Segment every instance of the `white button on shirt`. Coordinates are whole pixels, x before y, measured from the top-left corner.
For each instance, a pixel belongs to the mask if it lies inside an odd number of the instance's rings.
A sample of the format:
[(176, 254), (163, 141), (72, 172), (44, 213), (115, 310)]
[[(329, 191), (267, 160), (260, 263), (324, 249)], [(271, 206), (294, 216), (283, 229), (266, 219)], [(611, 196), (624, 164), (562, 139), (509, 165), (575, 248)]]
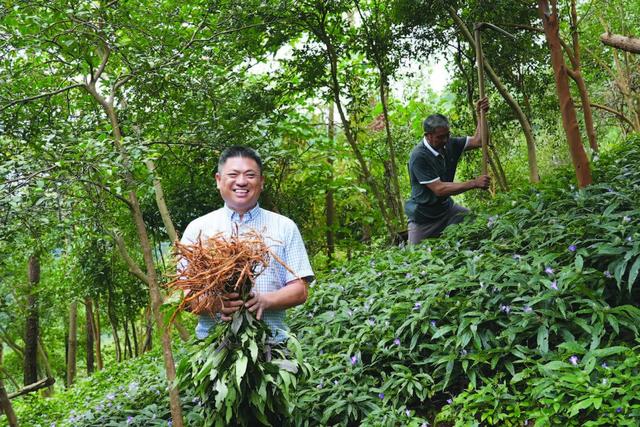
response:
[[(241, 220), (239, 214), (226, 206), (192, 221), (187, 227), (181, 240), (182, 244), (192, 244), (196, 242), (199, 236), (204, 241), (216, 234), (222, 233), (226, 236), (230, 236), (237, 231), (241, 235), (253, 229), (263, 235), (265, 242), (269, 247), (296, 275), (290, 272), (272, 257), (266, 269), (256, 278), (255, 289), (261, 293), (265, 293), (277, 291), (290, 282), (298, 278), (310, 280), (314, 277), (303, 241), (297, 226), (291, 219), (276, 213), (260, 208), (259, 205), (244, 214)], [(285, 320), (285, 310), (270, 310), (263, 312), (262, 320), (271, 328), (274, 337), (271, 342), (283, 342), (286, 338), (287, 326)], [(200, 339), (205, 338), (217, 320), (207, 315), (201, 315), (196, 330), (196, 336)]]

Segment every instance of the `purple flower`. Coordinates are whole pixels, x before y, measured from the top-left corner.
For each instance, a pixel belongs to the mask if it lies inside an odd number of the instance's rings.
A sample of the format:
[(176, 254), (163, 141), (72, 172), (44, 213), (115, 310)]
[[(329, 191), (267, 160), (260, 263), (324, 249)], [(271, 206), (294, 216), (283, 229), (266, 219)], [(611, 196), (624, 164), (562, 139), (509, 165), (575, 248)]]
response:
[(410, 411), (411, 410), (407, 409), (405, 411), (406, 416), (409, 417), (411, 416)]
[(394, 344), (394, 345), (398, 346), (402, 343), (401, 342), (399, 338), (395, 338), (393, 342)]
[(338, 386), (336, 385), (338, 385), (338, 380), (334, 380), (334, 385)]
[(531, 313), (533, 311), (531, 307), (527, 305), (523, 307), (523, 312), (527, 313)]
[(575, 245), (570, 245), (568, 248), (569, 251), (571, 252), (575, 252), (577, 248), (576, 247)]
[(632, 240), (633, 240), (631, 236), (629, 236), (625, 239), (627, 240), (625, 241), (632, 242)]
[(554, 270), (550, 267), (546, 267), (544, 271), (545, 273), (549, 275), (553, 275), (554, 274)]
[(420, 310), (421, 306), (421, 303), (420, 302), (416, 302), (414, 305), (413, 310)]
[(510, 306), (506, 305), (500, 305), (500, 311), (506, 313), (504, 314), (509, 314), (510, 310), (511, 310)]
[(554, 280), (553, 282), (552, 280), (550, 287), (554, 290), (558, 290), (557, 282)]
[(570, 357), (569, 360), (572, 365), (577, 366), (579, 361), (579, 358), (576, 356), (574, 355)]
[(632, 221), (630, 220), (632, 219), (628, 216), (624, 216), (622, 221), (625, 223), (628, 222)]
[(435, 320), (431, 320), (430, 322), (431, 326), (435, 328), (436, 326), (436, 322)]
[(357, 356), (352, 356), (350, 360), (352, 365), (356, 365), (358, 361), (358, 360)]
[(413, 277), (412, 273), (406, 273), (405, 278), (407, 279), (411, 279)]
[(612, 276), (612, 275), (608, 270), (604, 272), (604, 276), (608, 278), (611, 278)]
[(462, 349), (460, 352), (460, 355), (464, 357), (464, 355), (465, 357), (468, 353), (466, 349)]
[(374, 326), (375, 324), (375, 320), (371, 318), (368, 321), (368, 322), (370, 326)]
[(621, 407), (617, 407), (616, 409), (616, 413), (620, 413), (622, 412), (622, 408)]
[(608, 367), (607, 363), (605, 362), (604, 361), (601, 365), (601, 367), (607, 369)]
[(383, 394), (382, 392), (378, 394), (378, 398), (380, 399), (384, 399), (385, 396), (384, 393)]
[(133, 422), (133, 418), (132, 416), (128, 416), (126, 422), (128, 424), (132, 423)]
[(513, 257), (513, 259), (519, 261), (521, 260), (522, 256), (518, 254), (514, 254)]
[(315, 387), (319, 389), (323, 388), (324, 384), (322, 381)]
[(446, 400), (447, 404), (452, 404), (453, 402), (451, 398), (449, 398)]
[(113, 400), (115, 399), (115, 395), (114, 393), (111, 393), (107, 394), (106, 398), (109, 400)]
[(168, 419), (167, 425), (168, 427), (172, 427), (173, 423), (171, 419), (169, 421)]

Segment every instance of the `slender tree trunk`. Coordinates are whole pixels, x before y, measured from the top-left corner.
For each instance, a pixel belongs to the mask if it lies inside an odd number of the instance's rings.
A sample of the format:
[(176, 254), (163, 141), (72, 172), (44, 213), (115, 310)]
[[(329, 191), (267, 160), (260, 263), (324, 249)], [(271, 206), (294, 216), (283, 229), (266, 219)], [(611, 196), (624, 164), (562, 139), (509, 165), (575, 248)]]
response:
[(128, 320), (130, 320), (132, 333), (133, 343), (134, 356), (137, 357), (139, 356), (139, 349), (138, 336), (136, 326), (135, 316), (133, 316)]
[[(327, 158), (329, 173), (327, 187), (325, 193), (325, 207), (326, 229), (326, 239), (327, 249), (328, 265), (331, 266), (333, 262), (335, 250), (335, 220), (336, 214), (334, 198), (334, 191), (333, 187), (334, 173), (333, 159), (330, 154)], [(330, 147), (330, 153), (334, 153), (335, 135), (335, 130), (334, 107), (333, 102), (329, 102), (328, 113), (328, 136)]]
[(145, 321), (146, 327), (144, 344), (142, 348), (142, 352), (146, 352), (152, 350), (153, 338), (153, 319), (151, 313), (151, 308), (152, 307), (148, 306), (145, 312)]
[(17, 427), (19, 424), (16, 416), (11, 404), (3, 382), (1, 377), (0, 379), (0, 408), (4, 414), (7, 418), (8, 423), (10, 427)]
[(76, 374), (77, 347), (78, 343), (77, 338), (77, 302), (73, 301), (70, 305), (69, 312), (69, 332), (68, 343), (67, 366), (67, 371), (66, 382), (68, 388), (74, 383)]
[[(529, 176), (530, 182), (535, 183), (540, 182), (537, 160), (535, 141), (531, 124), (518, 103), (510, 94), (497, 75), (485, 57), (483, 66), (488, 76), (504, 100), (510, 107), (520, 124), (524, 134), (527, 145)], [(449, 5), (448, 10), (450, 15), (461, 30), (464, 37), (470, 45), (472, 49), (476, 49), (475, 39), (464, 22), (457, 14), (454, 8)]]
[(572, 70), (568, 70), (569, 75), (576, 83), (580, 95), (586, 132), (592, 151), (597, 152), (598, 146), (594, 127), (592, 109), (591, 110), (590, 100), (587, 88), (581, 72), (581, 57), (578, 30), (578, 20), (576, 6), (576, 0), (571, 0), (571, 19), (572, 49), (565, 49), (572, 65)]
[(93, 319), (94, 320), (93, 327), (95, 345), (96, 357), (96, 366), (99, 371), (104, 368), (102, 355), (101, 348), (101, 328), (99, 306), (99, 299), (96, 299), (94, 304), (95, 308)]
[(123, 327), (125, 339), (124, 348), (125, 356), (126, 358), (128, 353), (128, 358), (133, 358), (133, 354), (129, 330), (128, 323), (126, 315), (123, 319)]
[(39, 331), (39, 320), (36, 290), (38, 284), (40, 280), (40, 263), (38, 255), (32, 255), (29, 259), (28, 269), (29, 285), (27, 300), (27, 316), (25, 324), (24, 369), (24, 385), (26, 386), (37, 381), (38, 377), (37, 371), (38, 367), (37, 360), (37, 351)]
[(85, 297), (85, 324), (86, 346), (86, 363), (87, 375), (89, 376), (93, 373), (94, 369), (94, 335), (93, 326), (94, 322), (93, 317), (93, 306), (92, 301), (89, 297)]
[(383, 115), (386, 134), (386, 141), (389, 154), (388, 163), (392, 193), (390, 196), (391, 206), (395, 216), (400, 223), (405, 223), (404, 213), (402, 208), (401, 193), (398, 176), (397, 158), (395, 149), (395, 145), (391, 133), (389, 116), (388, 112), (387, 81), (387, 77), (378, 65), (379, 77), (379, 86), (380, 98), (383, 110)]
[(54, 374), (51, 365), (49, 361), (49, 357), (42, 341), (41, 337), (38, 337), (38, 345), (37, 343), (38, 350), (39, 364), (44, 367), (44, 371), (47, 378), (52, 380), (45, 391), (45, 396), (52, 396), (54, 392), (53, 384), (54, 380)]
[(121, 346), (119, 337), (118, 332), (118, 325), (114, 310), (112, 299), (112, 294), (111, 290), (108, 291), (107, 306), (107, 313), (112, 329), (112, 331), (116, 356), (116, 363), (121, 362), (123, 359), (121, 351)]
[(576, 113), (571, 97), (568, 81), (568, 74), (562, 51), (559, 33), (559, 26), (557, 12), (557, 0), (552, 0), (553, 10), (551, 12), (548, 0), (538, 0), (539, 11), (543, 22), (546, 37), (551, 53), (551, 59), (556, 83), (556, 87), (562, 115), (562, 119), (574, 167), (579, 188), (589, 185), (592, 181), (588, 160), (581, 140)]

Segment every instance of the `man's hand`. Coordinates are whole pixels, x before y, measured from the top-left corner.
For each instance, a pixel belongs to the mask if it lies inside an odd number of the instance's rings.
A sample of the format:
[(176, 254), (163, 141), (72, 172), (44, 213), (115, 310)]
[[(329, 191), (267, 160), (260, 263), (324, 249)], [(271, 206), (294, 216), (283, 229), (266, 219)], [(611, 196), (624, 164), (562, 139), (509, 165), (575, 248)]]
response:
[(489, 109), (489, 102), (488, 97), (484, 97), (476, 102), (476, 110), (479, 114), (481, 110), (485, 112), (486, 113)]
[(483, 189), (485, 190), (489, 188), (490, 183), (491, 179), (490, 176), (486, 175), (482, 175), (477, 177), (474, 181), (476, 189), (477, 188)]
[(243, 303), (238, 293), (230, 293), (222, 296), (223, 303), (221, 311), (221, 319), (224, 321), (229, 321), (232, 319), (232, 315), (242, 307)]
[(257, 320), (261, 320), (263, 312), (269, 308), (268, 297), (264, 294), (260, 293), (253, 289), (249, 295), (250, 299), (245, 302), (245, 306), (249, 312), (253, 312)]

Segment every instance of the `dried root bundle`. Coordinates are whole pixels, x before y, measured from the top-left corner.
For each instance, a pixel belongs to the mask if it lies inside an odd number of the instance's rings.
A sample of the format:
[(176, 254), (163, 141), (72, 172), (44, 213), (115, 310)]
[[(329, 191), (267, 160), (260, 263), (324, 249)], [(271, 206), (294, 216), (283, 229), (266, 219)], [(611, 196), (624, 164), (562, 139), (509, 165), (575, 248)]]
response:
[(200, 236), (194, 244), (184, 244), (176, 242), (174, 248), (174, 254), (183, 266), (168, 285), (169, 289), (182, 291), (184, 295), (176, 313), (187, 308), (193, 313), (198, 314), (206, 313), (212, 316), (221, 311), (223, 301), (222, 298), (225, 293), (238, 292), (243, 300), (250, 291), (255, 279), (268, 265), (271, 252), (260, 233), (252, 231), (239, 236), (235, 234), (229, 237), (219, 233), (203, 241)]

